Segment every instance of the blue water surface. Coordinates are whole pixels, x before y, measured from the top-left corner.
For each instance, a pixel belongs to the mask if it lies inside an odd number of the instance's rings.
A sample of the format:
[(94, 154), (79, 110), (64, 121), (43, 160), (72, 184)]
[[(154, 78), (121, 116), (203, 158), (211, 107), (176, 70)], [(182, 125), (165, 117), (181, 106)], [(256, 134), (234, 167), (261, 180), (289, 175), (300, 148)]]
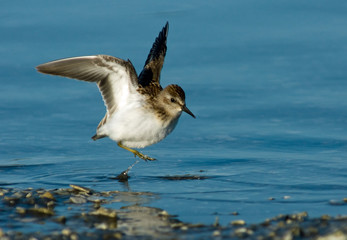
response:
[[(251, 1), (139, 1), (28, 1), (3, 1), (0, 10), (0, 125), (0, 188), (41, 188), (54, 189), (76, 184), (102, 191), (116, 190), (150, 192), (155, 193), (157, 197), (139, 204), (162, 208), (186, 222), (213, 224), (217, 215), (222, 225), (241, 218), (250, 223), (257, 223), (279, 214), (287, 214), (305, 211), (312, 217), (328, 214), (334, 216), (347, 214), (347, 204), (337, 204), (347, 197), (347, 29), (347, 3), (343, 1)], [(95, 142), (90, 139), (106, 110), (96, 85), (37, 73), (34, 67), (48, 61), (68, 57), (99, 54), (107, 54), (131, 60), (139, 73), (152, 43), (167, 20), (170, 24), (167, 55), (161, 77), (163, 87), (174, 82), (185, 90), (187, 105), (197, 118), (183, 114), (175, 131), (162, 142), (146, 148), (141, 151), (159, 160), (154, 162), (141, 162), (132, 169), (128, 184), (111, 179), (135, 161), (131, 153), (117, 147), (115, 142), (105, 138)], [(173, 181), (162, 177), (188, 174), (207, 177), (207, 179)], [(106, 206), (117, 208), (134, 203), (125, 201)]]

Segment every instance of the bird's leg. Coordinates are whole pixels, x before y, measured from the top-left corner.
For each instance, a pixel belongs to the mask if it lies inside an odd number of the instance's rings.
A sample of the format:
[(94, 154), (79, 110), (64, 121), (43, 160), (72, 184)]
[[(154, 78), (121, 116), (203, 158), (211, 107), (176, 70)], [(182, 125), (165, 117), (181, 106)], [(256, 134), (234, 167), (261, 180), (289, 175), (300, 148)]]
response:
[(121, 144), (121, 142), (117, 142), (118, 146), (133, 153), (135, 156), (135, 157), (137, 156), (142, 159), (146, 161), (148, 160), (150, 161), (157, 160), (154, 158), (152, 158), (139, 152), (138, 151), (127, 147)]

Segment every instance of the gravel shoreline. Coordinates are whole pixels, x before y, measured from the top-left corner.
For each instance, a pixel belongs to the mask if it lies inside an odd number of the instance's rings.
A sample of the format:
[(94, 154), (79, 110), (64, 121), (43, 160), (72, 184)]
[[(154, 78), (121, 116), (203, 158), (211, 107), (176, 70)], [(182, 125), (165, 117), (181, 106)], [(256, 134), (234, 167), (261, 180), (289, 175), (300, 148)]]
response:
[[(0, 227), (0, 239), (71, 239), (75, 240), (80, 239), (260, 239), (317, 239), (321, 240), (332, 239), (347, 239), (347, 216), (332, 217), (325, 215), (319, 218), (309, 218), (306, 212), (295, 214), (277, 216), (258, 224), (247, 224), (241, 219), (232, 222), (226, 226), (222, 226), (217, 221), (212, 225), (186, 223), (182, 222), (162, 209), (144, 206), (140, 203), (145, 203), (147, 198), (157, 198), (155, 194), (147, 192), (128, 192), (114, 191), (98, 192), (92, 189), (70, 184), (70, 188), (49, 190), (41, 189), (0, 189), (1, 208)], [(107, 204), (115, 202), (127, 202), (131, 204), (117, 209), (108, 208)]]

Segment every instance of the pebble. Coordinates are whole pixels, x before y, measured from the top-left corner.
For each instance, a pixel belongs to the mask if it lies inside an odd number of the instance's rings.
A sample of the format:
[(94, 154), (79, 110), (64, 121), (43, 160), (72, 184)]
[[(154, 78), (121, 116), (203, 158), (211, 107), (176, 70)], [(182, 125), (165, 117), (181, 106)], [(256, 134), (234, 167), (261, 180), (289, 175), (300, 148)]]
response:
[(188, 226), (186, 226), (184, 225), (179, 228), (183, 231), (187, 231), (189, 229)]
[(54, 215), (54, 211), (52, 209), (46, 208), (42, 208), (38, 207), (40, 208), (29, 208), (27, 211), (27, 213), (30, 213), (38, 215), (47, 216), (52, 216)]
[(26, 213), (26, 209), (22, 207), (16, 207), (16, 211), (17, 213), (22, 215)]
[(33, 196), (32, 192), (28, 192), (30, 193), (27, 193), (26, 198), (31, 198)]
[(160, 212), (159, 212), (158, 216), (159, 214), (159, 216), (168, 217), (170, 216), (168, 212), (164, 210)]
[(54, 221), (58, 223), (65, 224), (67, 219), (66, 218), (65, 216), (59, 216), (55, 218)]
[(55, 202), (54, 201), (51, 201), (47, 202), (46, 206), (49, 208), (54, 208), (55, 204)]
[(83, 204), (87, 202), (87, 199), (83, 198), (85, 197), (79, 196), (72, 196), (69, 198), (69, 202), (75, 204)]
[(94, 215), (106, 217), (111, 218), (116, 218), (117, 216), (117, 212), (115, 210), (103, 208), (104, 207), (100, 207), (100, 208), (96, 210), (89, 213), (90, 215)]
[(40, 195), (40, 198), (45, 198), (53, 200), (55, 200), (55, 199), (52, 193), (47, 191), (48, 192), (44, 192), (44, 193)]
[(213, 230), (212, 236), (215, 237), (221, 236), (221, 231), (219, 230), (215, 230), (214, 232)]
[(71, 235), (71, 230), (67, 228), (66, 228), (62, 230), (62, 235), (68, 236)]
[(231, 225), (236, 226), (241, 226), (246, 224), (247, 223), (243, 220), (234, 220), (236, 221), (233, 221), (232, 220)]
[(78, 240), (79, 239), (77, 234), (75, 233), (74, 233), (70, 235), (70, 239), (73, 240)]
[(327, 234), (323, 236), (318, 237), (317, 240), (346, 240), (347, 238), (346, 234), (341, 231), (338, 230), (332, 233), (328, 234)]
[(93, 192), (93, 190), (89, 188), (83, 187), (76, 185), (70, 184), (69, 186), (75, 190), (79, 192), (87, 193), (88, 194), (92, 194)]
[(243, 227), (241, 228), (239, 228), (234, 231), (234, 234), (239, 237), (241, 238), (245, 238), (251, 235), (253, 235), (253, 231), (250, 229)]
[(320, 219), (323, 220), (327, 221), (331, 219), (332, 218), (328, 215), (322, 215)]

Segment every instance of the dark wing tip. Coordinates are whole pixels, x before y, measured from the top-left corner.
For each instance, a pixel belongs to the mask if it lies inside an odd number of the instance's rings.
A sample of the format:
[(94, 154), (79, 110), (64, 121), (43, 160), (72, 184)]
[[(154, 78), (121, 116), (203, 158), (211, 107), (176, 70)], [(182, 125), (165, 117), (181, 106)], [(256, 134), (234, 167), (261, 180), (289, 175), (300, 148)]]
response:
[[(140, 73), (139, 78), (139, 83), (143, 86), (145, 86), (149, 84), (153, 79), (154, 77), (155, 81), (159, 81), (159, 77), (161, 69), (162, 68), (167, 49), (167, 39), (169, 27), (169, 25), (168, 20), (165, 25), (160, 32), (156, 38), (154, 42), (146, 60), (144, 68), (142, 72)], [(157, 62), (153, 64), (152, 62)]]
[(165, 34), (165, 35), (167, 39), (169, 27), (169, 23), (168, 20), (162, 30), (163, 32), (164, 30)]
[(146, 65), (151, 61), (158, 59), (161, 56), (165, 57), (167, 48), (166, 43), (167, 45), (167, 39), (169, 27), (169, 23), (167, 22), (165, 26), (163, 27), (161, 31), (158, 35), (153, 44), (149, 54), (146, 61), (145, 65)]

